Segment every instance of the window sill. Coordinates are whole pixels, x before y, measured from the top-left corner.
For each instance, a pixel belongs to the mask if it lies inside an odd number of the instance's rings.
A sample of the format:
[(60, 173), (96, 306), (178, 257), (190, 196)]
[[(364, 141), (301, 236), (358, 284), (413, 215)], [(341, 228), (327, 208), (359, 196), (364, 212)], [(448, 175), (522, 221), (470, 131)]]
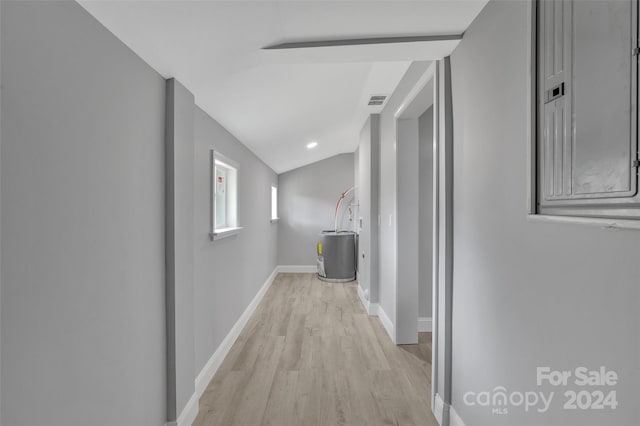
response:
[(280, 219), (281, 218), (272, 218), (271, 220), (270, 218), (270, 223), (278, 223)]
[(228, 228), (223, 228), (217, 229), (213, 232), (209, 233), (212, 240), (218, 240), (224, 238), (226, 238), (237, 234), (244, 228), (240, 227), (232, 227)]
[(527, 221), (541, 223), (559, 223), (583, 225), (597, 227), (604, 229), (621, 230), (636, 230), (640, 231), (640, 220), (624, 219), (599, 218), (564, 216), (560, 216), (537, 214), (527, 214)]

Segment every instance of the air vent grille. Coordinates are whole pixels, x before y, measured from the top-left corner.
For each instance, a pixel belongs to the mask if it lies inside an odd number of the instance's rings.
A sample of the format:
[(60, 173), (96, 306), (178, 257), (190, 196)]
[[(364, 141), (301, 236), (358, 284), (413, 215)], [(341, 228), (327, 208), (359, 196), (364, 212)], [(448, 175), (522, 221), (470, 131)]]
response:
[(383, 104), (386, 99), (387, 95), (373, 95), (375, 96), (371, 96), (368, 102), (369, 107), (370, 106), (379, 106)]

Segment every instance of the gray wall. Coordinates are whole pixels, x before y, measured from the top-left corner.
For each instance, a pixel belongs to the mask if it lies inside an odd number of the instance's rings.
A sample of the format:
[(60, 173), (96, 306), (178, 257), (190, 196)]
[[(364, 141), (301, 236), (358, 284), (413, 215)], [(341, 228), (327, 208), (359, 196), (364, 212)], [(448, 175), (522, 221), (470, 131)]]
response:
[(436, 127), (438, 153), (437, 164), (437, 193), (438, 203), (437, 212), (438, 216), (437, 233), (434, 237), (438, 252), (437, 263), (437, 274), (434, 274), (436, 289), (433, 294), (437, 296), (437, 330), (435, 336), (439, 342), (436, 355), (438, 371), (433, 380), (437, 386), (437, 392), (448, 405), (451, 400), (451, 340), (453, 253), (453, 214), (447, 214), (453, 210), (453, 113), (451, 103), (451, 84), (450, 57), (446, 57), (436, 63), (437, 69), (436, 100), (438, 104), (438, 108), (434, 123)]
[[(358, 218), (360, 214), (358, 210), (359, 205), (357, 205), (359, 197), (358, 191), (359, 192), (358, 184), (360, 169), (359, 163), (360, 161), (359, 148), (356, 148), (353, 154), (354, 174), (354, 191), (352, 192), (353, 196), (353, 202), (355, 208), (353, 218), (352, 226), (352, 230), (357, 233), (359, 232)], [(358, 261), (356, 257), (356, 267)]]
[[(278, 261), (279, 265), (315, 265), (317, 256), (316, 251), (317, 235), (323, 230), (333, 229), (335, 206), (342, 192), (354, 185), (354, 153), (337, 155), (278, 175), (279, 194)], [(339, 229), (351, 229), (352, 225), (348, 222), (348, 214), (343, 214)], [(343, 205), (351, 204), (353, 197), (350, 193), (344, 201)]]
[[(195, 375), (199, 374), (201, 370), (277, 265), (276, 250), (279, 224), (270, 224), (271, 204), (271, 185), (277, 183), (277, 175), (226, 130), (200, 109), (196, 107), (195, 118), (194, 182), (195, 214), (194, 227), (195, 261), (194, 293), (195, 341)], [(244, 228), (238, 235), (211, 242), (209, 235), (210, 227), (210, 160), (209, 151), (213, 148), (238, 163), (238, 205), (239, 225)]]
[[(2, 130), (2, 228), (10, 231), (2, 234), (1, 342), (3, 350), (1, 396), (3, 404), (2, 423), (13, 425), (160, 425), (180, 414), (191, 394), (196, 377), (276, 266), (277, 224), (270, 224), (270, 185), (277, 182), (277, 175), (203, 111), (195, 108), (192, 96), (180, 84), (165, 118), (165, 81), (74, 2), (2, 2), (2, 110), (11, 111)], [(209, 239), (210, 197), (210, 147), (239, 162), (239, 220), (244, 229), (238, 236), (213, 242)], [(167, 369), (165, 327), (165, 200), (174, 199), (167, 207), (167, 266), (172, 276), (167, 309), (172, 359)], [(174, 408), (166, 402), (167, 372), (175, 383)], [(170, 184), (165, 198), (165, 177)], [(165, 157), (165, 123), (168, 136)]]
[[(453, 405), (467, 425), (636, 425), (640, 416), (638, 398), (640, 350), (638, 343), (640, 320), (639, 264), (640, 233), (632, 231), (612, 231), (584, 225), (528, 222), (526, 216), (527, 109), (526, 105), (527, 75), (526, 2), (490, 1), (468, 30), (452, 57), (453, 110), (454, 114), (454, 176)], [(541, 390), (536, 387), (536, 366), (569, 369), (584, 366), (595, 369), (601, 366), (617, 371), (621, 381), (616, 387), (619, 404), (617, 410), (562, 410), (564, 388), (556, 389), (556, 399), (548, 414), (512, 409), (508, 415), (494, 416), (488, 407), (466, 407), (462, 398), (466, 391), (491, 390), (500, 384), (510, 391)]]
[(432, 282), (433, 226), (433, 107), (429, 107), (418, 119), (419, 147), (419, 254), (419, 317), (430, 318), (432, 314)]
[(397, 213), (397, 296), (396, 329), (396, 344), (414, 344), (418, 342), (419, 268), (420, 255), (419, 250), (419, 164), (419, 128), (417, 119), (399, 119), (397, 123), (397, 173), (396, 177), (397, 181), (396, 203)]
[(369, 300), (376, 304), (378, 300), (378, 286), (377, 282), (378, 268), (378, 248), (377, 241), (378, 229), (377, 222), (378, 200), (379, 160), (379, 114), (373, 114), (367, 119), (361, 131), (359, 147), (356, 153), (358, 157), (358, 170), (356, 176), (358, 214), (362, 219), (362, 226), (359, 237), (359, 251), (358, 255), (359, 269), (358, 282), (364, 292), (369, 291)]
[[(2, 150), (1, 148), (2, 144), (1, 142), (2, 138), (1, 125), (2, 120), (1, 107), (1, 101), (0, 104), (0, 235), (2, 234), (1, 231), (1, 198), (2, 200), (1, 193), (1, 154)], [(1, 260), (0, 262), (0, 320), (2, 316), (1, 313), (1, 296), (2, 292), (1, 279), (2, 275), (1, 270)], [(2, 44), (2, 24), (1, 26), (2, 18), (2, 9), (0, 6), (0, 47)], [(1, 345), (1, 332), (2, 328), (0, 323), (0, 378), (2, 377), (1, 368), (2, 364), (1, 359), (1, 352), (2, 354)], [(1, 70), (2, 68), (1, 63), (2, 65), (1, 53), (0, 55), (0, 100), (2, 97)], [(1, 391), (0, 394), (0, 425), (2, 420), (2, 406)], [(0, 245), (0, 260), (1, 258), (1, 243)], [(1, 52), (1, 46), (0, 49)]]
[(193, 190), (194, 150), (194, 95), (173, 78), (166, 81), (166, 107), (165, 140), (166, 224), (166, 305), (167, 351), (167, 418), (171, 421), (176, 420), (194, 393), (194, 293), (193, 289), (194, 273), (194, 194)]
[(396, 161), (396, 137), (395, 114), (398, 108), (413, 87), (428, 68), (430, 62), (413, 62), (401, 80), (393, 94), (388, 100), (380, 116), (380, 159), (379, 212), (380, 216), (379, 239), (379, 300), (380, 306), (392, 322), (396, 316), (396, 251), (397, 240), (396, 225), (396, 202), (397, 198)]
[(358, 166), (354, 172), (355, 179), (354, 184), (356, 188), (354, 203), (358, 204), (358, 215), (355, 219), (357, 224), (362, 217), (362, 229), (359, 229), (358, 248), (357, 260), (358, 266), (357, 282), (364, 292), (369, 291), (370, 296), (370, 247), (371, 238), (370, 233), (370, 212), (371, 164), (371, 117), (368, 117), (361, 131), (358, 148), (354, 153)]
[(2, 132), (1, 177), (2, 211), (1, 268), (2, 424), (14, 426), (27, 425), (162, 425), (165, 419), (165, 356), (164, 147), (165, 81), (74, 2), (2, 2)]

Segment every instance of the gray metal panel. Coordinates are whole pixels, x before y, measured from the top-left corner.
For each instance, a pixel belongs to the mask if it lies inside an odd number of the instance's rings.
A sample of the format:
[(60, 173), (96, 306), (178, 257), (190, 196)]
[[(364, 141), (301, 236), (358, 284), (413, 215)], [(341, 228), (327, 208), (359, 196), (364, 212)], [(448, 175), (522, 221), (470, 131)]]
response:
[(545, 184), (544, 189), (545, 199), (559, 198), (565, 195), (571, 194), (571, 186), (570, 173), (564, 173), (571, 170), (565, 166), (570, 166), (571, 140), (570, 135), (566, 134), (567, 127), (564, 127), (566, 111), (565, 96), (544, 105), (544, 130), (543, 134), (544, 142), (543, 152), (544, 156), (543, 171)]
[[(631, 55), (637, 44), (637, 27), (638, 13), (637, 0), (584, 2), (551, 0), (539, 2), (538, 19), (538, 126), (539, 131), (538, 156), (538, 212), (552, 214), (635, 216), (628, 210), (640, 204), (637, 194), (637, 168), (632, 164), (637, 157), (637, 56)], [(598, 211), (599, 206), (607, 210)]]
[(572, 101), (574, 142), (572, 175), (573, 197), (615, 197), (636, 195), (636, 180), (632, 178), (632, 155), (635, 159), (635, 150), (632, 146), (631, 93), (632, 57), (631, 28), (631, 1), (601, 2), (588, 2), (574, 1), (573, 6), (573, 96)]
[(540, 21), (541, 45), (544, 48), (541, 50), (544, 60), (540, 62), (543, 64), (542, 73), (544, 77), (544, 88), (547, 89), (558, 84), (563, 80), (566, 61), (565, 51), (564, 47), (567, 34), (565, 19), (568, 2), (561, 0), (551, 0), (541, 2), (540, 11), (541, 15), (545, 17)]
[[(540, 165), (541, 187), (539, 192), (543, 201), (569, 198), (572, 194), (571, 179), (572, 136), (566, 123), (571, 123), (571, 105), (568, 101), (571, 97), (571, 87), (567, 82), (572, 71), (571, 54), (571, 2), (559, 0), (540, 1), (540, 16), (544, 17), (539, 21), (540, 41), (540, 64), (539, 71), (543, 77), (539, 89), (538, 96), (541, 102), (540, 134), (542, 139), (538, 157), (544, 160)], [(556, 90), (559, 94), (553, 95)]]

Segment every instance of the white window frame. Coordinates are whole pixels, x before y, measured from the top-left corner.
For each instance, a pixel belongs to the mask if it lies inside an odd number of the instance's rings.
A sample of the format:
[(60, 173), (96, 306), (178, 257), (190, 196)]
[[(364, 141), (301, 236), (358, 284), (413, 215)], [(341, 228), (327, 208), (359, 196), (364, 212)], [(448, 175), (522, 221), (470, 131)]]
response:
[[(210, 149), (210, 196), (211, 200), (210, 207), (210, 237), (214, 240), (216, 240), (238, 234), (243, 228), (239, 226), (238, 215), (238, 210), (239, 187), (238, 183), (239, 175), (239, 164), (217, 151)], [(219, 227), (216, 223), (216, 203), (218, 186), (216, 180), (216, 171), (217, 167), (224, 167), (227, 172), (226, 178), (225, 203), (226, 210), (225, 215), (225, 224)]]
[(537, 112), (538, 104), (537, 81), (537, 0), (529, 0), (527, 11), (527, 68), (526, 91), (527, 151), (526, 165), (527, 181), (526, 213), (528, 222), (546, 222), (585, 225), (609, 229), (627, 229), (640, 230), (640, 220), (630, 218), (588, 217), (548, 214), (541, 214), (537, 209), (538, 193), (538, 161), (537, 157), (538, 141), (538, 129)]
[[(271, 215), (270, 222), (272, 223), (276, 223), (279, 221), (278, 202), (278, 186), (275, 184), (271, 184)], [(275, 191), (275, 201), (274, 198), (274, 189)]]

